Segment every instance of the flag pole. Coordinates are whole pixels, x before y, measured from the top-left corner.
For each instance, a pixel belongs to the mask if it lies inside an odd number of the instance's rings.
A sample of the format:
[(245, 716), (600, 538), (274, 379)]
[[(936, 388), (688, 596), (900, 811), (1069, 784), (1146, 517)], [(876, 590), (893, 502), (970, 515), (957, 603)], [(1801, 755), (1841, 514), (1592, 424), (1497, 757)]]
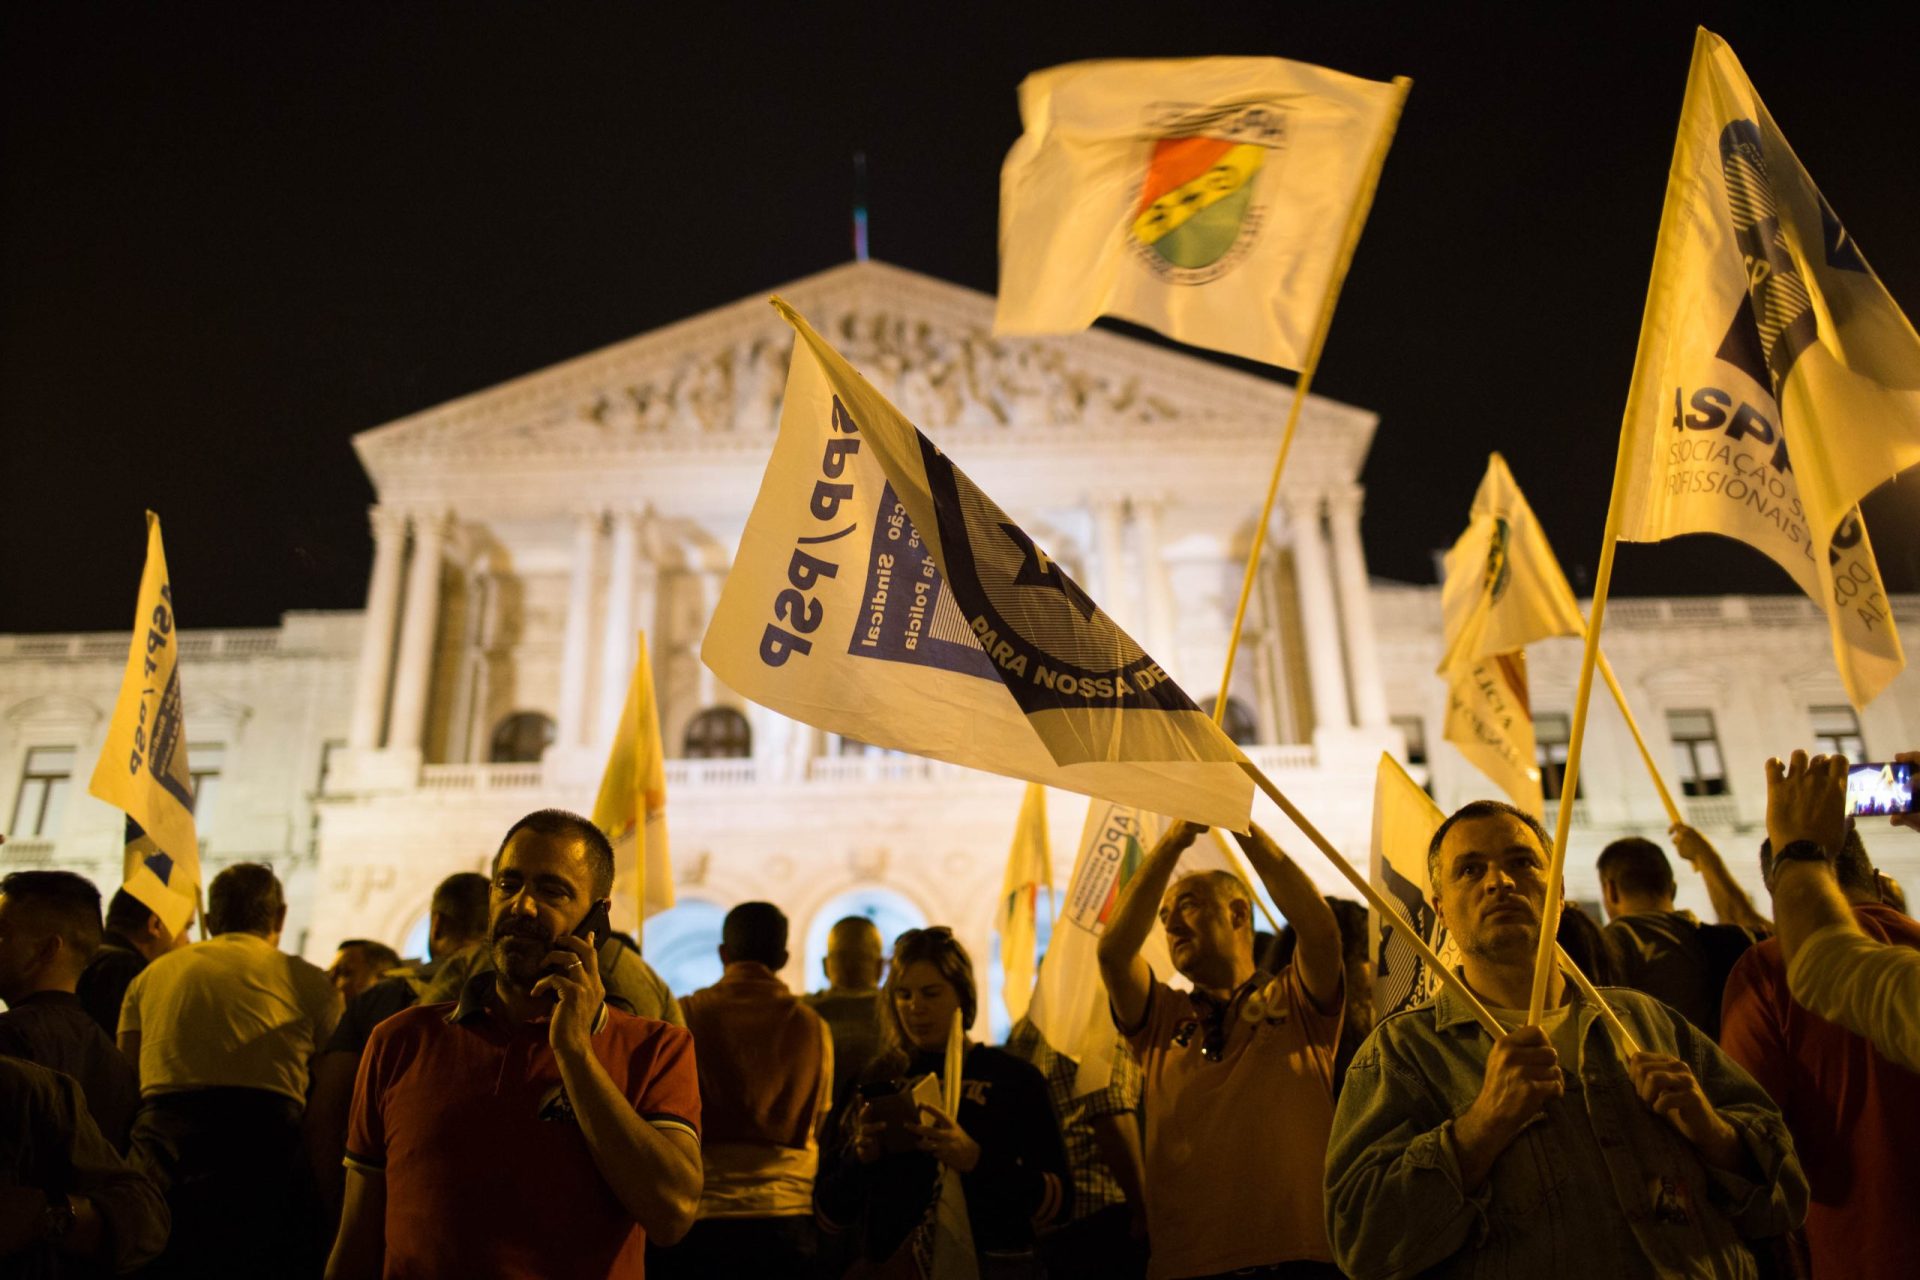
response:
[(1241, 767), (1267, 796), (1361, 894), (1385, 924), (1399, 930), (1433, 972), (1463, 999), (1477, 1021), (1495, 1038), (1505, 1035), (1505, 1030), (1459, 975), (1445, 965), (1417, 929), (1347, 861), (1331, 843), (1258, 767), (1242, 758)]
[(1304, 404), (1307, 399), (1343, 283), (1368, 216), (1388, 151), (1412, 81), (1403, 75), (1392, 82), (1399, 92), (1389, 107), (1373, 154), (1369, 159), (1334, 262), (1305, 361), (1299, 371), (1259, 519), (1255, 525), (1214, 708), (1215, 724), (1222, 723), (1244, 621), (1255, 582), (1265, 535)]
[(1640, 1047), (1636, 1039), (1567, 952), (1556, 943), (1556, 949), (1561, 967), (1587, 999), (1594, 1003), (1600, 1015), (1630, 1054), (1640, 1052)]
[(1603, 651), (1599, 651), (1597, 659), (1598, 668), (1624, 718), (1630, 733), (1648, 770), (1649, 775), (1672, 824), (1681, 824), (1684, 820), (1655, 762), (1609, 661)]

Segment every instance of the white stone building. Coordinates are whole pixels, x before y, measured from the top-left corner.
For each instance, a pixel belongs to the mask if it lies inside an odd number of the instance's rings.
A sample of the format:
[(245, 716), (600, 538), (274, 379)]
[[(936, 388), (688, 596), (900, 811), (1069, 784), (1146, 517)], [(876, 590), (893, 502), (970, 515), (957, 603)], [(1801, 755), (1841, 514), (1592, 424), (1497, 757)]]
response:
[[(379, 496), (365, 612), (289, 614), (278, 629), (183, 634), (189, 755), (204, 781), (200, 827), (208, 870), (245, 857), (273, 861), (291, 887), (290, 944), (323, 961), (343, 936), (416, 942), (430, 888), (450, 870), (481, 867), (514, 817), (547, 803), (589, 808), (627, 677), (636, 630), (648, 632), (669, 755), (669, 812), (680, 909), (648, 924), (648, 956), (683, 984), (697, 980), (726, 905), (755, 896), (781, 903), (795, 923), (793, 982), (817, 982), (820, 935), (848, 909), (954, 924), (981, 963), (1020, 784), (833, 739), (742, 702), (697, 662), (698, 645), (755, 492), (774, 429), (792, 335), (758, 296), (360, 434), (354, 443)], [(1102, 331), (1040, 341), (992, 338), (989, 297), (871, 261), (840, 267), (780, 291), (1014, 514), (1198, 700), (1215, 694), (1241, 573), (1289, 393), (1283, 386)], [(1233, 681), (1229, 721), (1265, 768), (1360, 866), (1366, 857), (1374, 763), (1382, 749), (1407, 752), (1447, 804), (1489, 790), (1441, 737), (1439, 590), (1368, 581), (1360, 535), (1360, 471), (1377, 421), (1370, 412), (1314, 397), (1303, 415)], [(1799, 596), (1615, 601), (1606, 646), (1650, 737), (1687, 757), (1690, 813), (1748, 880), (1765, 804), (1759, 769), (1767, 754), (1849, 733), (1877, 758), (1920, 743), (1920, 678), (1910, 672), (1855, 721), (1846, 709), (1820, 616)], [(118, 869), (118, 815), (84, 794), (125, 656), (124, 635), (0, 637), (0, 789), (9, 835), (0, 866), (68, 865), (109, 883)], [(1613, 834), (1667, 825), (1616, 712), (1596, 707), (1568, 873), (1574, 897), (1595, 897), (1592, 857)], [(1561, 640), (1531, 654), (1536, 716), (1548, 741), (1570, 706), (1578, 645)], [(1063, 886), (1084, 810), (1074, 796), (1053, 793), (1054, 849)], [(1873, 852), (1898, 875), (1920, 869), (1920, 841), (1879, 839)], [(1309, 850), (1302, 860), (1330, 892), (1351, 892)], [(1895, 613), (1920, 637), (1920, 598), (1901, 598)], [(1683, 872), (1683, 899), (1705, 910), (1704, 896)]]

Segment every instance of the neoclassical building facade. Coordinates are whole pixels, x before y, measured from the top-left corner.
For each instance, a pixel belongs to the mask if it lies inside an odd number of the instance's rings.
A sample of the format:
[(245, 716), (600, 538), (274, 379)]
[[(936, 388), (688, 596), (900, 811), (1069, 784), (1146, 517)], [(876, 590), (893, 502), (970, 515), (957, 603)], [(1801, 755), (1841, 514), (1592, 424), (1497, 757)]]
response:
[[(647, 925), (647, 953), (685, 985), (710, 971), (719, 913), (749, 897), (779, 902), (795, 923), (793, 982), (811, 982), (824, 926), (849, 911), (954, 924), (982, 963), (1020, 784), (840, 740), (746, 703), (717, 681), (696, 656), (775, 432), (792, 333), (757, 296), (360, 434), (353, 444), (377, 491), (366, 609), (353, 613), (296, 613), (266, 631), (186, 632), (183, 645), (190, 755), (203, 779), (200, 826), (208, 866), (265, 857), (282, 869), (293, 899), (291, 943), (320, 960), (345, 936), (416, 943), (429, 892), (449, 870), (481, 867), (514, 817), (545, 804), (589, 808), (631, 668), (635, 633), (647, 632), (668, 753), (669, 812), (679, 909)], [(990, 297), (879, 263), (862, 261), (792, 283), (779, 291), (996, 497), (1197, 699), (1215, 698), (1237, 593), (1289, 392), (1280, 385), (1101, 330), (1057, 339), (995, 339)], [(1377, 422), (1371, 412), (1317, 397), (1306, 405), (1228, 693), (1230, 729), (1357, 863), (1366, 858), (1374, 765), (1383, 749), (1405, 757), (1445, 804), (1487, 789), (1442, 739), (1438, 588), (1370, 581), (1362, 543), (1360, 474)], [(1819, 615), (1799, 596), (1615, 601), (1607, 648), (1651, 738), (1668, 741), (1690, 813), (1746, 875), (1764, 810), (1760, 761), (1826, 734), (1879, 756), (1920, 743), (1920, 685), (1910, 673), (1858, 718), (1845, 707)], [(0, 786), (14, 785), (5, 866), (69, 865), (109, 882), (117, 875), (117, 816), (84, 793), (126, 649), (123, 635), (0, 636)], [(1615, 834), (1667, 825), (1616, 712), (1596, 708), (1568, 872), (1573, 896), (1593, 898), (1592, 855)], [(1549, 773), (1570, 703), (1578, 646), (1555, 641), (1532, 653), (1535, 711)], [(1085, 805), (1055, 792), (1050, 810), (1059, 883), (1068, 875)], [(1920, 866), (1920, 854), (1883, 839), (1874, 852), (1897, 873)], [(1895, 613), (1920, 637), (1920, 599), (1901, 598)], [(1344, 884), (1309, 851), (1302, 862), (1333, 893)]]

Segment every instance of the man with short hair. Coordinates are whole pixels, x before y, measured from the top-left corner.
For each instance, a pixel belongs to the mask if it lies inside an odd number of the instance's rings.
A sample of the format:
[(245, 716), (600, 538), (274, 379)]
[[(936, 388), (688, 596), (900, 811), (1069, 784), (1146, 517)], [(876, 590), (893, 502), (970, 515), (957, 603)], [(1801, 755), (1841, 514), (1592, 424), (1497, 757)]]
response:
[(17, 871), (0, 880), (0, 997), (9, 1007), (0, 1017), (0, 1054), (25, 1059), (72, 1076), (81, 1086), (89, 1111), (98, 1128), (116, 1150), (124, 1152), (139, 1094), (132, 1067), (86, 1012), (74, 991), (100, 936), (100, 894), (92, 883), (70, 871)]
[(872, 920), (864, 916), (847, 916), (832, 924), (822, 968), (829, 985), (826, 990), (806, 997), (807, 1002), (825, 1021), (832, 1035), (834, 1054), (833, 1104), (837, 1114), (866, 1070), (884, 1050), (879, 987), (884, 965), (884, 949), (879, 930)]
[[(1805, 1230), (1814, 1276), (1843, 1275), (1871, 1280), (1912, 1275), (1920, 1246), (1920, 1172), (1913, 1155), (1920, 1147), (1920, 1076), (1889, 1058), (1868, 1039), (1811, 1012), (1792, 997), (1782, 940), (1768, 940), (1753, 948), (1737, 965), (1727, 986), (1721, 1044), (1780, 1104), (1813, 1193)], [(1877, 879), (1858, 832), (1844, 815), (1845, 759), (1795, 753), (1788, 771), (1769, 761), (1768, 842), (1762, 848), (1762, 874), (1770, 892), (1775, 892), (1783, 870), (1805, 863), (1830, 872), (1861, 933), (1891, 946), (1920, 952), (1920, 924), (1879, 902)], [(1805, 795), (1791, 795), (1802, 778), (1815, 785)]]
[(681, 1002), (695, 1046), (701, 1100), (704, 1179), (697, 1220), (678, 1246), (650, 1251), (649, 1260), (663, 1277), (804, 1275), (814, 1259), (813, 1188), (819, 1160), (819, 1141), (832, 1100), (833, 1045), (827, 1024), (782, 982), (777, 972), (787, 964), (788, 921), (770, 902), (747, 902), (734, 907), (724, 919), (719, 954), (725, 969), (720, 981)]
[(576, 936), (611, 892), (614, 853), (604, 834), (584, 817), (543, 809), (513, 824), (495, 857), (490, 899), (491, 969), (473, 975), (456, 1001), (404, 1010), (375, 1027), (362, 1058), (349, 1131), (345, 1207), (326, 1273), (337, 1280), (386, 1275), (594, 1278), (643, 1274), (646, 1240), (677, 1241), (691, 1223), (701, 1195), (700, 1100), (691, 1037), (679, 1027), (609, 1009), (594, 953), (595, 937)]
[(1761, 1088), (1695, 1027), (1651, 998), (1624, 988), (1607, 988), (1604, 998), (1641, 1048), (1633, 1053), (1614, 1043), (1599, 1008), (1552, 969), (1542, 1026), (1525, 1026), (1546, 894), (1548, 837), (1536, 818), (1502, 801), (1475, 801), (1455, 812), (1437, 829), (1427, 853), (1437, 915), (1461, 950), (1460, 976), (1509, 1032), (1492, 1038), (1450, 984), (1432, 1000), (1383, 1020), (1350, 1066), (1326, 1157), (1327, 1221), (1337, 1259), (1348, 1274), (1378, 1280), (1427, 1274), (1465, 1276), (1528, 1275), (1580, 1280), (1653, 1275), (1752, 1276), (1749, 1242), (1783, 1236), (1805, 1213), (1806, 1184), (1778, 1110)]
[[(1333, 1109), (1333, 1068), (1344, 1006), (1342, 948), (1336, 919), (1309, 877), (1258, 828), (1238, 839), (1277, 906), (1294, 926), (1298, 939), (1293, 960), (1275, 977), (1253, 965), (1252, 891), (1228, 871), (1198, 872), (1169, 884), (1180, 856), (1204, 827), (1179, 822), (1169, 829), (1127, 884), (1097, 949), (1115, 1024), (1140, 1060), (1144, 1072), (1145, 1182), (1150, 1274), (1155, 1280), (1233, 1274), (1334, 1275), (1321, 1206), (1321, 1173)], [(1173, 967), (1194, 985), (1191, 995), (1171, 989), (1140, 954), (1159, 908)]]
[(1597, 862), (1607, 926), (1602, 933), (1617, 967), (1621, 984), (1646, 993), (1674, 1008), (1713, 1039), (1719, 1035), (1721, 999), (1728, 973), (1757, 936), (1752, 930), (1733, 924), (1702, 925), (1691, 912), (1675, 909), (1675, 878), (1666, 854), (1653, 842), (1638, 836), (1615, 840), (1602, 850)]
[(168, 930), (158, 914), (123, 888), (116, 890), (108, 904), (101, 941), (80, 978), (75, 991), (83, 1006), (111, 1041), (117, 1036), (121, 1006), (129, 984), (151, 961), (168, 952), (190, 945), (190, 929), (186, 924), (176, 933)]
[(130, 1141), (130, 1157), (167, 1195), (175, 1229), (154, 1275), (294, 1274), (316, 1247), (300, 1132), (311, 1059), (339, 1016), (339, 997), (320, 968), (278, 949), (287, 911), (281, 885), (269, 866), (239, 862), (220, 872), (207, 888), (206, 926), (212, 938), (155, 959), (129, 986), (121, 1013), (120, 1048), (137, 1067), (142, 1098)]
[(350, 1002), (401, 965), (401, 957), (387, 944), (367, 939), (348, 939), (340, 943), (333, 961), (326, 971), (344, 1003)]

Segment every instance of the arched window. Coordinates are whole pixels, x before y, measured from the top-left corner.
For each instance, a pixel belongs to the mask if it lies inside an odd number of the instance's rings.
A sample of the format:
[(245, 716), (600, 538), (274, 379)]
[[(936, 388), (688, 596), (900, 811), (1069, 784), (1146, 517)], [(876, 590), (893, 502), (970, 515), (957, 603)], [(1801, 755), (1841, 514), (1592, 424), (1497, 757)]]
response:
[(724, 972), (718, 953), (726, 910), (719, 905), (706, 900), (682, 897), (674, 907), (646, 920), (642, 942), (647, 961), (676, 996), (683, 997), (716, 983)]
[(545, 749), (555, 740), (556, 728), (554, 719), (540, 712), (520, 711), (506, 716), (495, 728), (490, 744), (489, 761), (496, 764), (540, 762)]
[[(1229, 696), (1222, 724), (1223, 731), (1234, 744), (1241, 746), (1255, 745), (1258, 740), (1258, 727), (1251, 709), (1240, 698)], [(1201, 702), (1202, 710), (1211, 715), (1215, 707), (1215, 698), (1207, 698)]]
[(751, 755), (752, 739), (751, 728), (745, 716), (730, 706), (714, 706), (698, 712), (687, 725), (684, 736), (683, 755), (687, 758), (743, 758)]
[(849, 891), (830, 900), (817, 910), (808, 926), (804, 952), (804, 983), (811, 988), (825, 988), (824, 960), (826, 955), (828, 934), (837, 921), (848, 916), (863, 916), (873, 921), (880, 934), (884, 954), (888, 953), (898, 935), (910, 929), (925, 927), (928, 923), (923, 912), (904, 896), (893, 890), (880, 887), (861, 887)]

